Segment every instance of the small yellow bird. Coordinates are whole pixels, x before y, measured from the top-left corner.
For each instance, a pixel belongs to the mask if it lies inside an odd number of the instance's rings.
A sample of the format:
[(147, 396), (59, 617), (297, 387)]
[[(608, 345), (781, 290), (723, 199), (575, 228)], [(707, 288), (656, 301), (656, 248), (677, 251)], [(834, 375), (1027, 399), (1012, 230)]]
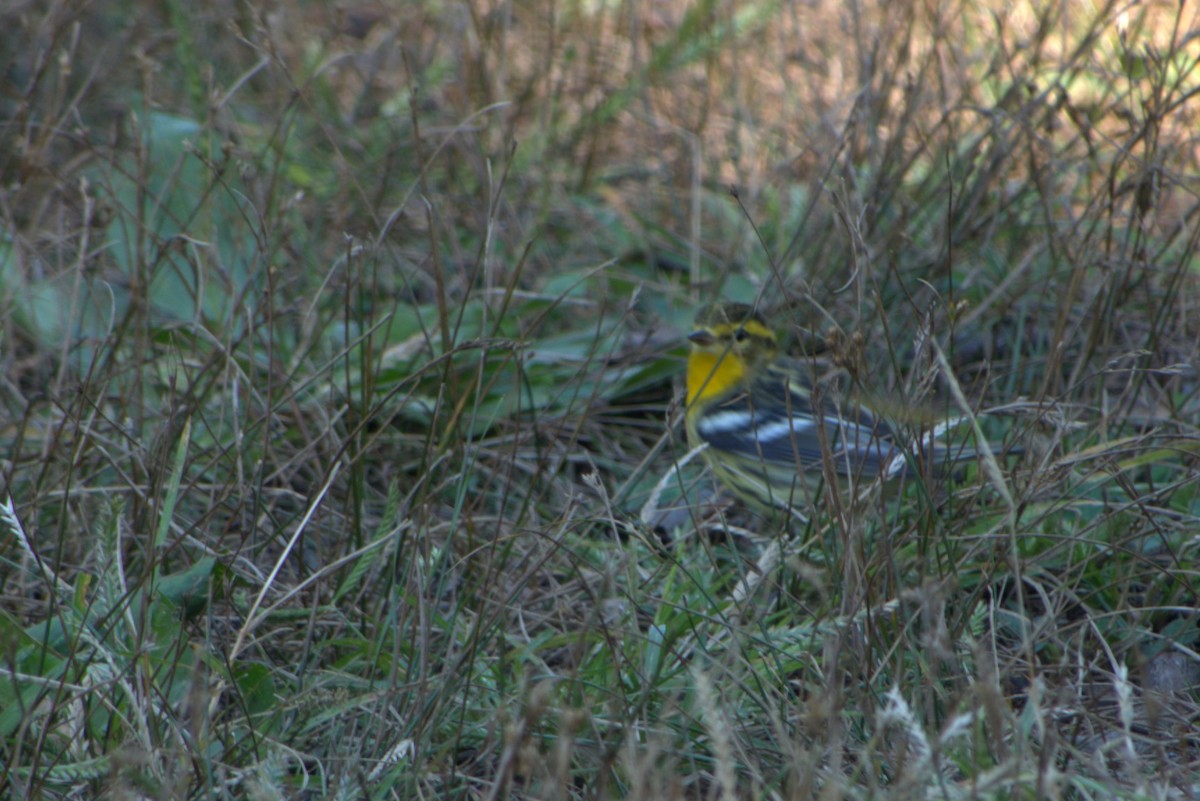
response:
[(976, 456), (974, 449), (948, 446), (927, 435), (915, 442), (901, 437), (885, 420), (860, 404), (841, 397), (831, 388), (813, 388), (808, 364), (782, 355), (774, 332), (751, 306), (735, 303), (720, 303), (703, 307), (695, 317), (687, 366), (686, 429), (691, 447), (708, 446), (704, 455), (719, 481), (752, 506), (764, 510), (784, 508), (799, 511), (813, 509), (823, 480), (834, 480), (838, 486), (861, 487), (874, 480), (886, 482), (899, 478), (912, 466), (928, 464), (933, 474), (942, 474), (955, 462)]

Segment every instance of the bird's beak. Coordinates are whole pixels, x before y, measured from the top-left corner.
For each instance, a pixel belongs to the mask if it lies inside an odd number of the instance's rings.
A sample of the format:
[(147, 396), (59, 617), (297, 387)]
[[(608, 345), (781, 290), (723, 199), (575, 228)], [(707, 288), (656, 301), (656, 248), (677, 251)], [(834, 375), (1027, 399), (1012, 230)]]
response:
[(704, 329), (699, 329), (691, 333), (688, 337), (689, 341), (698, 345), (705, 346), (713, 344), (716, 340), (715, 336), (711, 332)]

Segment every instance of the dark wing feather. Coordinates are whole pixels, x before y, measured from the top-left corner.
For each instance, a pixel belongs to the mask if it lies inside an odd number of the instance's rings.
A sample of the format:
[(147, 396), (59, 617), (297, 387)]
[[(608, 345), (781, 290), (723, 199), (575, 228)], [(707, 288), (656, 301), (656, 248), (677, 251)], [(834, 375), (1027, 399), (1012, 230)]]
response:
[[(757, 379), (751, 392), (743, 392), (714, 407), (698, 425), (698, 433), (713, 448), (735, 453), (743, 458), (761, 460), (766, 467), (794, 469), (798, 472), (823, 464), (822, 436), (836, 472), (860, 479), (871, 478), (897, 466), (897, 459), (904, 460), (904, 452), (896, 444), (892, 430), (884, 422), (858, 406), (839, 403), (831, 392), (812, 391), (796, 379), (794, 371), (772, 368)], [(819, 416), (813, 412), (814, 397), (819, 407)]]

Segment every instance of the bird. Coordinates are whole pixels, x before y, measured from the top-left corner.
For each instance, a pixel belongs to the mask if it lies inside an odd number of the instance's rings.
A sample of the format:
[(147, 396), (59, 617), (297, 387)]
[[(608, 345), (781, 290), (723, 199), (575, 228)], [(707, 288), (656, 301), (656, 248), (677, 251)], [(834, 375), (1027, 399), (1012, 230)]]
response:
[(928, 414), (913, 414), (927, 431), (914, 438), (894, 425), (898, 404), (881, 402), (876, 406), (838, 391), (832, 384), (811, 381), (812, 360), (791, 358), (782, 353), (776, 333), (752, 305), (720, 301), (700, 308), (694, 319), (686, 370), (685, 426), (690, 447), (700, 449), (718, 481), (751, 506), (761, 511), (789, 510), (804, 518), (819, 503), (821, 487), (830, 482), (843, 489), (892, 484), (918, 466), (934, 475), (946, 474), (951, 466), (976, 456), (975, 449), (944, 443), (936, 436), (944, 426), (928, 426)]

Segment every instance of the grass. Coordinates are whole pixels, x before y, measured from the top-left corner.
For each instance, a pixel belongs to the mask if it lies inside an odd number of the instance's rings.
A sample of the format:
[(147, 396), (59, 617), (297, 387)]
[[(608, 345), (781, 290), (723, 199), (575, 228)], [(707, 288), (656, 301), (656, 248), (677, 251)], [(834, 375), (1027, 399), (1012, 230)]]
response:
[[(219, 6), (24, 3), (3, 12), (0, 182), (0, 419), (6, 504), (0, 512), (0, 795), (16, 798), (745, 799), (1194, 797), (1198, 785), (1197, 451), (1197, 17), (1187, 3), (1090, 6), (701, 2), (686, 4), (577, 3)], [(684, 339), (696, 304), (713, 296), (763, 302), (796, 351), (821, 346), (872, 392), (961, 413), (992, 440), (1022, 444), (1026, 456), (858, 505), (829, 504), (807, 524), (781, 525), (720, 504), (677, 428)]]

